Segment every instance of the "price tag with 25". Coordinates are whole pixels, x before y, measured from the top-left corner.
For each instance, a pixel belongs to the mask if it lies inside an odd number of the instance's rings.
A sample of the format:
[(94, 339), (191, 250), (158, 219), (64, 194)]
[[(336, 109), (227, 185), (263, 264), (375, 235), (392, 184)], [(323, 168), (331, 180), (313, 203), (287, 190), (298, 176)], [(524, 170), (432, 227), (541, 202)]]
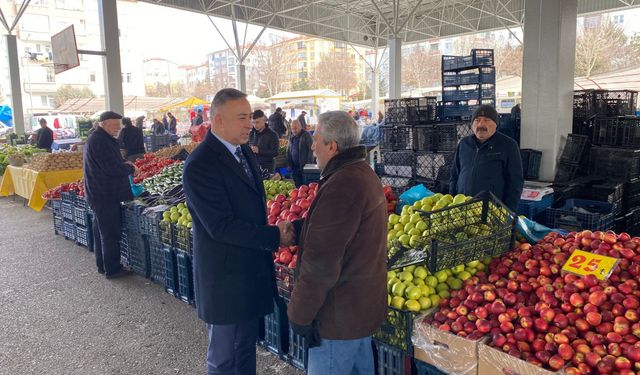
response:
[(610, 276), (612, 272), (619, 263), (619, 259), (615, 258), (591, 253), (580, 250), (575, 250), (562, 268), (561, 270), (583, 276), (591, 274), (601, 280), (605, 280)]

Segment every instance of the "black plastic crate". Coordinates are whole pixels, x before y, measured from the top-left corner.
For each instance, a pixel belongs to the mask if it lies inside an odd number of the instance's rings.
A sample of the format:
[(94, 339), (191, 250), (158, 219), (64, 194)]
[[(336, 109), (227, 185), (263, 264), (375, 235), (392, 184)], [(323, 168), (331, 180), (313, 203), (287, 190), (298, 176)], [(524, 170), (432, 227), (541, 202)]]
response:
[(54, 234), (59, 235), (64, 233), (63, 222), (63, 218), (54, 214), (53, 216), (52, 214), (53, 222)]
[(153, 239), (148, 236), (146, 242), (149, 247), (149, 278), (153, 281), (161, 285), (165, 285), (165, 258), (163, 250), (163, 246), (158, 239)]
[(194, 306), (194, 290), (192, 266), (192, 256), (188, 253), (177, 249), (176, 254), (177, 271), (179, 294), (181, 300)]
[(75, 208), (74, 206), (74, 222), (78, 225), (85, 227), (89, 226), (88, 225), (88, 216), (87, 211), (85, 208), (81, 208), (76, 206)]
[(132, 203), (127, 203), (122, 205), (121, 212), (122, 223), (122, 227), (132, 231), (136, 232), (140, 231), (140, 213), (141, 211), (140, 206)]
[(129, 252), (128, 233), (126, 229), (121, 230), (120, 242), (119, 240), (120, 246), (120, 256), (121, 264), (124, 266), (128, 266), (129, 262)]
[(63, 220), (63, 231), (65, 239), (75, 241), (76, 239), (76, 229), (75, 224), (71, 221), (69, 221)]
[(380, 342), (374, 340), (373, 344), (374, 348), (374, 356), (376, 359), (376, 375), (411, 375), (411, 357), (399, 350), (395, 348)]
[(375, 340), (391, 346), (403, 352), (403, 353), (411, 355), (413, 353), (412, 334), (414, 314), (409, 311), (404, 311), (388, 306), (387, 309), (387, 316), (378, 330), (373, 336)]
[(414, 143), (416, 151), (443, 152), (455, 151), (458, 141), (458, 130), (457, 128), (459, 124), (455, 123), (441, 123), (443, 124), (414, 126)]
[(443, 71), (442, 77), (443, 87), (457, 86), (488, 83), (495, 83), (496, 78), (495, 73), (495, 67), (483, 67), (475, 68), (465, 71)]
[(401, 125), (407, 125), (429, 123), (437, 121), (437, 97), (420, 97), (418, 98), (413, 98), (391, 99), (385, 100), (385, 123), (388, 125), (392, 124)]
[(275, 265), (275, 271), (276, 283), (279, 295), (284, 298), (289, 299), (291, 298), (291, 294), (295, 283), (295, 270), (283, 264), (277, 263)]
[(499, 256), (511, 249), (515, 236), (515, 215), (493, 194), (486, 191), (461, 204), (430, 212), (419, 211), (430, 233), (424, 236), (414, 249), (406, 248), (396, 242), (392, 242), (390, 250), (389, 269), (396, 269), (416, 264), (424, 263), (432, 273), (491, 256)]
[(75, 207), (84, 209), (88, 209), (88, 204), (84, 196), (75, 195), (74, 199), (74, 203)]
[(575, 163), (579, 163), (581, 160), (586, 146), (588, 142), (588, 138), (587, 136), (572, 134), (568, 134), (560, 159), (561, 162)]
[(410, 178), (413, 176), (414, 154), (413, 152), (399, 151), (397, 152), (382, 152), (380, 156), (380, 160), (376, 162), (375, 169), (378, 175), (396, 176), (399, 177)]
[(528, 218), (532, 219), (536, 218), (538, 214), (542, 213), (547, 208), (551, 207), (553, 203), (553, 194), (548, 194), (539, 201), (524, 200), (522, 199), (518, 202), (517, 213), (519, 215), (523, 215)]
[(288, 354), (287, 356), (288, 362), (292, 364), (295, 367), (303, 371), (306, 371), (308, 366), (308, 346), (304, 337), (294, 333), (290, 327), (289, 329)]
[(179, 294), (178, 275), (177, 266), (176, 251), (173, 247), (163, 244), (162, 245), (162, 252), (164, 257), (165, 265), (165, 274), (164, 281), (165, 291), (169, 294), (179, 299)]
[(163, 244), (173, 247), (175, 246), (175, 242), (174, 225), (170, 222), (162, 221), (159, 223), (160, 235), (160, 239)]
[(542, 153), (541, 151), (532, 149), (521, 149), (520, 152), (522, 160), (524, 178), (527, 180), (538, 180)]
[(640, 236), (640, 208), (637, 208), (626, 215), (625, 219), (626, 223), (626, 229), (630, 235), (635, 236)]
[(470, 120), (475, 110), (479, 108), (480, 106), (485, 104), (490, 105), (495, 105), (495, 99), (483, 99), (481, 100), (470, 101), (464, 102), (443, 102), (441, 108), (441, 119), (449, 121)]
[(416, 359), (414, 361), (414, 366), (416, 370), (416, 375), (448, 375), (434, 366), (431, 365)]
[(69, 202), (63, 201), (61, 205), (61, 215), (65, 220), (73, 222), (74, 220), (74, 208), (73, 204)]
[(443, 88), (442, 97), (442, 101), (463, 101), (485, 99), (490, 99), (495, 97), (495, 84), (489, 83), (485, 83), (483, 84), (475, 85), (475, 87), (464, 86), (446, 87)]
[(556, 172), (554, 180), (554, 183), (564, 183), (568, 182), (572, 180), (576, 177), (578, 170), (580, 166), (578, 163), (564, 162), (560, 161), (556, 167)]
[(278, 356), (284, 359), (288, 354), (288, 341), (289, 335), (288, 322), (286, 316), (286, 311), (281, 311), (282, 307), (276, 303), (274, 306), (274, 312), (265, 316), (264, 320), (265, 332), (264, 339), (262, 342), (263, 346), (269, 351)]
[(417, 152), (415, 155), (415, 160), (414, 169), (416, 177), (430, 180), (441, 181), (449, 181), (451, 170), (455, 153), (435, 153)]
[(394, 194), (398, 197), (403, 193), (414, 185), (414, 180), (411, 178), (392, 176), (381, 175), (380, 178), (382, 185), (391, 187)]
[(626, 181), (630, 181), (636, 178), (640, 177), (640, 149), (636, 150), (593, 146), (590, 151), (589, 172), (592, 175), (603, 176)]
[(62, 202), (66, 202), (72, 204), (70, 205), (75, 205), (75, 198), (76, 194), (75, 191), (70, 191), (64, 192), (65, 191), (61, 192), (61, 198)]
[(457, 123), (456, 127), (457, 131), (458, 140), (462, 140), (464, 137), (468, 136), (473, 135), (473, 131), (471, 127), (471, 124), (467, 122), (463, 122), (465, 123)]
[(494, 51), (491, 49), (472, 49), (470, 55), (466, 56), (456, 56), (442, 55), (442, 72), (449, 71), (461, 70), (479, 66), (494, 66)]
[(381, 150), (389, 151), (412, 150), (414, 147), (413, 132), (413, 128), (409, 126), (380, 126), (379, 129), (380, 146)]
[(587, 118), (599, 115), (607, 116), (634, 115), (637, 104), (637, 92), (628, 90), (580, 90), (574, 92), (574, 117)]
[(633, 180), (625, 183), (624, 192), (624, 196), (630, 195), (628, 196), (633, 195), (640, 194), (640, 179), (635, 179)]
[(145, 277), (149, 277), (150, 273), (149, 250), (149, 246), (146, 242), (145, 238), (138, 232), (130, 232), (128, 235), (128, 265), (135, 273)]
[(634, 210), (638, 208), (640, 208), (640, 192), (639, 194), (629, 195), (624, 198), (623, 197), (622, 206), (622, 211), (626, 213)]
[(544, 224), (553, 229), (564, 229), (572, 231), (587, 230), (599, 230), (603, 231), (608, 230), (612, 227), (614, 220), (614, 205), (605, 202), (577, 199), (567, 199), (564, 207), (554, 208), (546, 208), (544, 218)]
[(175, 224), (173, 226), (173, 230), (175, 241), (175, 246), (177, 250), (180, 250), (190, 254), (192, 253), (193, 239), (193, 234), (191, 228), (186, 227)]
[(635, 148), (640, 146), (640, 117), (630, 116), (626, 117), (595, 118), (593, 121), (592, 138), (592, 144), (597, 145), (615, 146)]
[(84, 246), (91, 250), (93, 249), (93, 232), (91, 226), (86, 227), (78, 225), (76, 225), (76, 238), (75, 240), (78, 245)]
[(53, 212), (54, 216), (60, 216), (62, 215), (61, 210), (62, 200), (60, 199), (51, 199), (50, 201), (49, 199), (50, 206)]
[(162, 219), (162, 212), (150, 211), (152, 212), (143, 212), (140, 218), (140, 224), (142, 233), (152, 239), (159, 243), (160, 239), (160, 222)]

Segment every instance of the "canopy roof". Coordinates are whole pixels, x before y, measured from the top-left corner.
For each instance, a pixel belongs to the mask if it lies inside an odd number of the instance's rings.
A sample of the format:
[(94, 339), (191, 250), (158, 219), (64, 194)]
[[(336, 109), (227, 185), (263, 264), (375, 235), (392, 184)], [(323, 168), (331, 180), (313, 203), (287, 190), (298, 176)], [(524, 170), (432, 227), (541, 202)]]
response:
[[(183, 103), (190, 98), (178, 98), (150, 97), (132, 96), (128, 96), (124, 98), (125, 112), (154, 111), (163, 111), (163, 108), (171, 107)], [(94, 113), (105, 110), (106, 106), (104, 97), (95, 97), (97, 98), (70, 99), (66, 101), (56, 110), (61, 113)]]
[[(521, 26), (524, 20), (524, 10), (525, 0), (141, 0), (145, 2), (231, 19), (235, 17), (238, 21), (279, 30), (351, 43), (355, 45), (370, 47), (381, 47), (386, 45), (387, 39), (395, 35), (409, 43), (432, 39)], [(640, 6), (640, 0), (578, 0), (578, 11), (580, 15)]]
[(318, 89), (314, 90), (305, 90), (299, 91), (283, 92), (275, 95), (267, 99), (267, 101), (273, 101), (287, 99), (299, 99), (306, 98), (321, 97), (338, 98), (342, 95), (332, 90), (328, 89)]
[(162, 111), (165, 111), (170, 110), (176, 108), (185, 108), (192, 107), (196, 105), (206, 105), (210, 104), (209, 102), (195, 97), (190, 97), (178, 103), (168, 105), (159, 109)]

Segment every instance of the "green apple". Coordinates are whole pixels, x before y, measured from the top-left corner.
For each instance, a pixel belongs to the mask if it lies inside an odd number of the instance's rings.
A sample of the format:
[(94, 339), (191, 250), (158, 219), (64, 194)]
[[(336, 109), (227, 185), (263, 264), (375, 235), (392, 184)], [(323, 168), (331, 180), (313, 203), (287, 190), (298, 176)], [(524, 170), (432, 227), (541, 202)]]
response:
[(406, 287), (406, 285), (401, 281), (399, 281), (394, 284), (393, 285), (391, 291), (394, 296), (402, 296)]
[(422, 293), (420, 287), (415, 286), (411, 286), (405, 289), (405, 296), (407, 299), (411, 299), (416, 300), (421, 297)]
[(406, 301), (404, 306), (406, 310), (414, 312), (419, 312), (421, 307), (420, 303), (416, 300), (412, 299)]
[(437, 277), (430, 275), (431, 276), (427, 276), (426, 281), (425, 279), (427, 285), (433, 288), (434, 288), (438, 285), (438, 281), (439, 282)]
[(434, 307), (439, 305), (440, 297), (438, 294), (433, 294), (429, 296), (429, 297), (431, 301), (431, 305)]
[(400, 280), (406, 283), (411, 282), (413, 279), (413, 275), (411, 272), (407, 271), (402, 271), (398, 276)]
[(432, 307), (432, 302), (430, 298), (428, 297), (424, 297), (419, 298), (418, 302), (420, 303), (420, 309), (424, 311)]
[(427, 297), (430, 295), (434, 294), (436, 292), (430, 286), (426, 285), (422, 285), (420, 286), (421, 294), (423, 297)]
[(422, 279), (424, 280), (428, 276), (428, 272), (426, 268), (423, 266), (417, 266), (413, 273), (416, 278)]
[(392, 298), (391, 305), (391, 306), (397, 309), (402, 309), (405, 301), (403, 297), (399, 296), (395, 296)]

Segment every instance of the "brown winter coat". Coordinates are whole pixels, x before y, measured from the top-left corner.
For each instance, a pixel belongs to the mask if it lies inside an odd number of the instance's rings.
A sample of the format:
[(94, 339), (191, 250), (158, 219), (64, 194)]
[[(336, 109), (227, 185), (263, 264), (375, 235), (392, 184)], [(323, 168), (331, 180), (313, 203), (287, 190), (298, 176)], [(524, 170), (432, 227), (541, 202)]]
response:
[(378, 329), (385, 317), (387, 301), (386, 290), (386, 241), (387, 205), (380, 181), (371, 168), (364, 160), (366, 155), (364, 146), (359, 146), (347, 150), (333, 157), (322, 172), (321, 185), (304, 221), (299, 239), (300, 251), (295, 285), (288, 309), (289, 319), (299, 325), (310, 325), (315, 319), (318, 323), (318, 331), (322, 338), (339, 340), (356, 339), (370, 336)]

